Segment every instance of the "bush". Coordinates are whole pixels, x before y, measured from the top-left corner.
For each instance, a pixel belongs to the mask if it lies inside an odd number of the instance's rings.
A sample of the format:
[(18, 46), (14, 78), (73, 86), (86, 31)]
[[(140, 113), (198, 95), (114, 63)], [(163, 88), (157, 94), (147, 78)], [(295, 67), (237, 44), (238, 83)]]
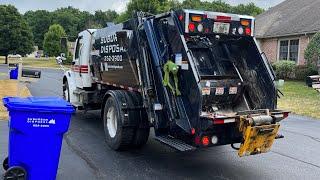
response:
[(314, 65), (310, 65), (304, 66), (305, 65), (301, 65), (296, 67), (295, 75), (295, 79), (298, 80), (306, 80), (307, 77), (312, 75), (316, 75), (318, 74), (317, 67), (313, 66)]
[(73, 56), (72, 53), (69, 52), (67, 55), (66, 60), (62, 63), (66, 65), (71, 65), (73, 60)]
[(307, 64), (315, 65), (316, 66), (320, 57), (320, 32), (318, 32), (318, 33), (314, 35), (307, 47), (305, 51), (305, 56), (304, 54), (306, 61), (307, 59)]
[(275, 71), (276, 75), (278, 79), (290, 79), (294, 78), (294, 74), (296, 67), (296, 66), (295, 62), (291, 61), (282, 60), (273, 64), (273, 67)]

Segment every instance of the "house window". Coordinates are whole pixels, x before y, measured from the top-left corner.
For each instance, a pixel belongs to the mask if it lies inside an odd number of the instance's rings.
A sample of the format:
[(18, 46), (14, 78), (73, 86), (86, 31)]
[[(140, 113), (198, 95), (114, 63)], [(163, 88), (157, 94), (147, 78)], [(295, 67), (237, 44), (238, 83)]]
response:
[(294, 39), (290, 40), (282, 40), (280, 41), (279, 52), (279, 60), (288, 60), (297, 62), (298, 61), (299, 47), (299, 39)]

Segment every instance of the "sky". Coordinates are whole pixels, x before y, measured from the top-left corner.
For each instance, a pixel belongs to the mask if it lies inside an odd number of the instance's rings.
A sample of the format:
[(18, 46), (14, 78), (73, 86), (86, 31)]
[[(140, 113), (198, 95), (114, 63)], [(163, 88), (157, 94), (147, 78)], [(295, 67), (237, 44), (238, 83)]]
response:
[[(58, 8), (63, 7), (72, 6), (79, 9), (88, 11), (92, 13), (97, 10), (105, 11), (109, 9), (114, 10), (118, 12), (123, 12), (126, 8), (126, 3), (130, 0), (0, 0), (0, 4), (11, 4), (17, 7), (20, 12), (24, 13), (29, 10), (34, 10), (43, 9), (47, 10), (52, 11)], [(285, 0), (223, 0), (232, 5), (236, 5), (242, 3), (247, 4), (245, 3), (254, 2), (258, 6), (267, 9), (276, 5), (284, 1)], [(206, 0), (211, 1), (213, 0)]]

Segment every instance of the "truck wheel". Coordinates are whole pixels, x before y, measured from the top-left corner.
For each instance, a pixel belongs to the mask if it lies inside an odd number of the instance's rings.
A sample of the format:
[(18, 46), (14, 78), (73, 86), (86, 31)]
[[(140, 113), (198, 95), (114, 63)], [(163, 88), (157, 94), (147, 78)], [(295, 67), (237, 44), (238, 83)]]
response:
[(120, 106), (117, 102), (116, 98), (112, 97), (109, 97), (106, 102), (104, 109), (103, 118), (104, 128), (106, 140), (107, 144), (113, 149), (118, 151), (119, 150), (123, 150), (127, 149), (132, 145), (132, 141), (134, 136), (134, 128), (130, 127), (126, 127), (122, 126), (122, 124), (124, 116)]
[(63, 84), (63, 99), (69, 102), (70, 102), (70, 93), (69, 88), (68, 81), (65, 81)]

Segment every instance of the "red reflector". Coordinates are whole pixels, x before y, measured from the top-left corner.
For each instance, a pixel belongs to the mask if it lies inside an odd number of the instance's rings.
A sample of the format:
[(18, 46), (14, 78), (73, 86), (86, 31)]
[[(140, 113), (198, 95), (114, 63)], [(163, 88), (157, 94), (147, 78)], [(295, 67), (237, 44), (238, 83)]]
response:
[(231, 22), (231, 17), (227, 16), (217, 16), (216, 21), (223, 22)]
[(245, 30), (246, 35), (251, 35), (251, 28), (247, 27)]
[(210, 141), (208, 136), (203, 136), (202, 139), (202, 145), (207, 146), (209, 145)]
[(286, 118), (290, 115), (289, 114), (288, 112), (284, 112), (283, 115), (284, 118)]
[(200, 145), (201, 144), (200, 140), (201, 142), (201, 138), (202, 137), (198, 136), (196, 138), (195, 136), (194, 142), (195, 140), (195, 144)]
[(193, 135), (197, 132), (196, 131), (193, 127), (191, 130), (191, 134)]
[(195, 24), (193, 23), (189, 23), (189, 27), (188, 25), (190, 31), (193, 32), (194, 32), (195, 28)]
[(216, 124), (224, 124), (224, 120), (222, 119), (214, 119), (213, 123)]
[(179, 20), (182, 21), (184, 17), (183, 15), (179, 15)]

